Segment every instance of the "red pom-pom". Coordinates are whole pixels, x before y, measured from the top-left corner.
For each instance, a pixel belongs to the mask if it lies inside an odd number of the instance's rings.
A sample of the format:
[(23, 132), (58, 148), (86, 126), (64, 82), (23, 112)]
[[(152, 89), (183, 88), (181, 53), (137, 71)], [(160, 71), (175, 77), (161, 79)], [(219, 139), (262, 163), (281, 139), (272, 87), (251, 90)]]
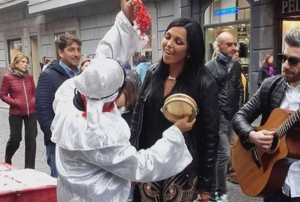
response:
[(139, 27), (141, 34), (142, 35), (143, 35), (148, 31), (148, 27), (150, 27), (151, 23), (151, 19), (150, 15), (147, 11), (145, 7), (145, 6), (141, 0), (136, 0), (136, 4), (137, 12), (136, 22)]

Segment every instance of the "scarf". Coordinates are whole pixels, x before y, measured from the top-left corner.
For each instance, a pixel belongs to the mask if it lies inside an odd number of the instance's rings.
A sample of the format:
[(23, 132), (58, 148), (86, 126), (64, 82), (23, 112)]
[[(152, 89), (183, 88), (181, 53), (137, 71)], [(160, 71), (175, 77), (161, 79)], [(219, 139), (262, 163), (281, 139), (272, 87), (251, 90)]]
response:
[(28, 71), (24, 72), (19, 71), (15, 69), (13, 69), (9, 67), (9, 68), (6, 69), (14, 75), (20, 78), (24, 78), (28, 75)]
[(269, 64), (267, 65), (268, 67), (269, 75), (270, 77), (274, 76), (275, 72), (274, 71), (274, 66)]
[(225, 55), (218, 51), (216, 55), (216, 61), (224, 68), (228, 70), (229, 73), (234, 64), (234, 62), (231, 57), (229, 57)]

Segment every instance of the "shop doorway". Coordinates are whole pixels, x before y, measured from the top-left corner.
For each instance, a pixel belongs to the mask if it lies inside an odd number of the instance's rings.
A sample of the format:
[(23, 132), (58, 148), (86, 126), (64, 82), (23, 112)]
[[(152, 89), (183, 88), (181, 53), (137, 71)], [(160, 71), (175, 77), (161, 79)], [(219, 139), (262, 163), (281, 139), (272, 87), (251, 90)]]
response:
[(36, 85), (37, 85), (38, 79), (41, 72), (41, 68), (39, 64), (39, 58), (38, 47), (38, 43), (37, 36), (33, 36), (31, 37), (30, 38), (31, 49), (30, 58), (31, 58), (30, 65), (32, 68), (32, 72), (35, 84)]

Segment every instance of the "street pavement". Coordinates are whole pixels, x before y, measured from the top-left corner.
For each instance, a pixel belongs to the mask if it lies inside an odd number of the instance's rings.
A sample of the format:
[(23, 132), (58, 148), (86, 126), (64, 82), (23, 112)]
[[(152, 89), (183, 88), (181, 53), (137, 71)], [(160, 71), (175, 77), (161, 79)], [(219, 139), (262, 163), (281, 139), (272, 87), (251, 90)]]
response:
[[(0, 157), (0, 162), (4, 162), (5, 150), (7, 140), (8, 142), (10, 132), (8, 120), (8, 106), (0, 100)], [(37, 146), (36, 159), (36, 170), (50, 174), (50, 170), (46, 162), (45, 147), (43, 141), (43, 134), (38, 126)], [(239, 186), (228, 182), (228, 190), (229, 200), (232, 202), (262, 202), (263, 200), (259, 198), (250, 198), (245, 196), (242, 192)], [(24, 141), (22, 141), (18, 150), (15, 154), (12, 162), (14, 167), (20, 168), (24, 168), (25, 148)], [(24, 130), (23, 132), (23, 140), (24, 138)]]

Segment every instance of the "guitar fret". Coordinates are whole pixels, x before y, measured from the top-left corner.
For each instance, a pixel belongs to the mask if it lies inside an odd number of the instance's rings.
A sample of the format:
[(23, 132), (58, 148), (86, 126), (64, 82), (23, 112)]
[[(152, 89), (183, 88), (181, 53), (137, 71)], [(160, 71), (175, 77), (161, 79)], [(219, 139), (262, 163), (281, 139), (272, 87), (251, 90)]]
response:
[(300, 119), (300, 109), (299, 109), (294, 113), (287, 119), (283, 122), (281, 126), (280, 125), (276, 131), (278, 136), (281, 137), (285, 134), (286, 134), (289, 129)]
[(288, 119), (288, 127), (289, 129), (292, 125), (292, 119)]
[(299, 114), (295, 114), (293, 117), (293, 122), (296, 123), (298, 119), (297, 120), (297, 115)]

